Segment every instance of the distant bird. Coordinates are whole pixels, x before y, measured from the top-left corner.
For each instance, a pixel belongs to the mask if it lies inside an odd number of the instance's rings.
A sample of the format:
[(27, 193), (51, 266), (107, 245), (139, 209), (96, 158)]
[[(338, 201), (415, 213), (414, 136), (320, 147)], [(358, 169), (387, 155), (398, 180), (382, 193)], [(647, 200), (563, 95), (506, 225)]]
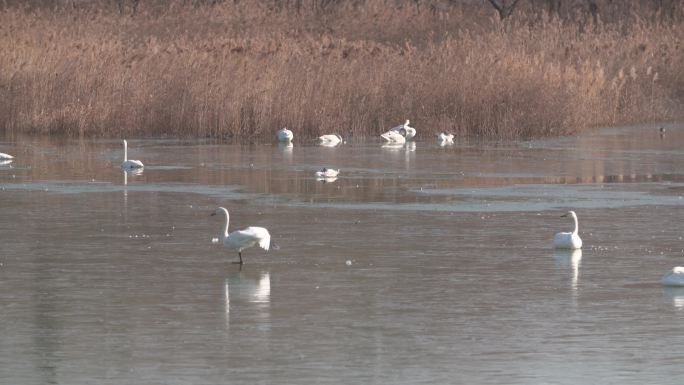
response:
[(659, 132), (661, 133), (665, 133), (666, 131), (665, 127), (664, 126), (660, 126), (662, 127), (659, 127)]
[(396, 126), (390, 129), (390, 131), (398, 132), (408, 140), (409, 139), (411, 139), (416, 136), (416, 132), (415, 128), (409, 126), (410, 121), (406, 120), (404, 124)]
[(684, 287), (684, 267), (678, 266), (673, 268), (662, 276), (661, 283), (665, 286), (679, 286)]
[(316, 177), (327, 178), (332, 178), (337, 177), (340, 171), (338, 168), (338, 170), (326, 168), (325, 167), (315, 172)]
[(0, 160), (10, 160), (14, 159), (14, 157), (8, 154), (0, 152)]
[(582, 241), (578, 234), (578, 220), (575, 211), (569, 211), (560, 217), (572, 217), (574, 224), (574, 230), (571, 232), (560, 232), (555, 235), (554, 240), (554, 247), (561, 249), (580, 249), (582, 246)]
[(293, 132), (284, 127), (277, 131), (277, 135), (278, 141), (283, 142), (289, 142), (293, 140)]
[(384, 139), (389, 143), (398, 144), (402, 144), (406, 142), (406, 140), (405, 136), (401, 135), (399, 132), (390, 130), (380, 135), (383, 139)]
[(340, 135), (336, 134), (326, 134), (328, 135), (323, 135), (317, 138), (320, 145), (331, 147), (335, 146), (343, 142), (343, 138)]
[(126, 171), (139, 170), (141, 170), (144, 166), (142, 162), (138, 160), (128, 160), (127, 155), (127, 141), (123, 139), (124, 149), (124, 160), (121, 164), (121, 168)]
[[(248, 227), (244, 229), (235, 231), (231, 233), (228, 232), (229, 224), (229, 211), (223, 207), (219, 207), (210, 215), (213, 216), (222, 211), (225, 215), (225, 225), (223, 233), (219, 235), (219, 240), (225, 245), (234, 250), (238, 251), (239, 258), (239, 262), (233, 262), (242, 265), (243, 263), (241, 252), (246, 249), (257, 245), (268, 252), (271, 245), (271, 236), (267, 229), (260, 227)], [(274, 243), (274, 249), (279, 248)]]
[(442, 132), (437, 135), (439, 144), (442, 145), (449, 144), (453, 144), (454, 136), (453, 134), (445, 133), (446, 132)]

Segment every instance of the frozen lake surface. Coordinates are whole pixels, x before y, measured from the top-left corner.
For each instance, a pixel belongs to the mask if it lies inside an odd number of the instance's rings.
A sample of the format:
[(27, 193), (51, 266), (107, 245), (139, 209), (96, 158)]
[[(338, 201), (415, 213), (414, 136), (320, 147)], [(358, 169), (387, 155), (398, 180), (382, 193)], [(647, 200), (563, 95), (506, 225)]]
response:
[[(236, 145), (202, 141), (129, 139), (129, 157), (145, 162), (144, 174), (125, 176), (118, 167), (124, 154), (120, 141), (4, 137), (0, 149), (17, 157), (0, 168), (0, 383), (15, 384), (560, 384), (681, 384), (684, 377), (684, 289), (662, 288), (660, 278), (665, 271), (684, 262), (684, 126), (671, 124), (663, 136), (654, 128), (605, 129), (570, 138), (527, 141), (460, 141), (442, 148), (430, 139), (390, 148), (373, 139), (329, 148), (295, 142), (292, 147), (273, 145)], [(277, 251), (245, 250), (245, 266), (232, 265), (238, 254), (211, 242), (221, 229), (222, 219), (208, 215), (219, 205), (231, 211), (231, 230), (251, 226), (266, 226), (281, 248)], [(559, 216), (569, 208), (577, 211), (584, 249), (576, 252), (553, 251), (553, 233), (570, 230), (571, 222)], [(342, 169), (337, 180), (317, 181), (313, 172), (323, 166)]]

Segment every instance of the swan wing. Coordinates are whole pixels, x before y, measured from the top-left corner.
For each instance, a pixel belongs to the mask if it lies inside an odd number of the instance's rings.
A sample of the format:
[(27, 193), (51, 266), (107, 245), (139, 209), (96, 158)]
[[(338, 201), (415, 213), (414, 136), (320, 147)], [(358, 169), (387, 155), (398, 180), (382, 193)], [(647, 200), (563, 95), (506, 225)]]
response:
[(270, 246), (270, 234), (266, 228), (260, 227), (249, 227), (244, 229), (236, 231), (231, 233), (229, 237), (232, 237), (235, 233), (235, 238), (240, 244), (244, 244), (247, 246), (245, 248), (253, 246), (257, 244), (263, 249), (268, 251)]
[(13, 159), (14, 157), (8, 154), (4, 153), (0, 153), (0, 159), (4, 159), (6, 160)]

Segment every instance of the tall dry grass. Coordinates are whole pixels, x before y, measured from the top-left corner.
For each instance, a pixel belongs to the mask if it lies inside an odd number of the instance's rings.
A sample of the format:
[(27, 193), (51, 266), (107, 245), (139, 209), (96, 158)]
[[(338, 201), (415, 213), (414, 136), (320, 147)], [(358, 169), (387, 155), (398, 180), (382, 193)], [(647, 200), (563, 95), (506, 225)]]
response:
[(137, 136), (160, 135), (234, 137), (251, 140), (270, 139), (277, 128), (288, 125), (301, 138), (332, 132), (360, 136), (374, 135), (408, 118), (424, 134), (446, 130), (463, 135), (510, 137), (568, 134), (588, 127), (680, 118), (684, 99), (684, 51), (681, 46), (684, 27), (682, 18), (647, 17), (633, 12), (622, 20), (608, 23), (552, 18), (522, 9), (508, 23), (500, 23), (486, 3), (447, 5), (434, 8), (412, 6), (413, 2), (375, 0), (340, 2), (323, 9), (320, 1), (294, 2), (277, 1), (223, 2), (211, 7), (171, 1), (169, 7), (148, 7), (142, 2), (135, 14), (95, 2), (88, 7), (42, 8), (5, 7), (0, 13), (0, 130), (74, 135)]

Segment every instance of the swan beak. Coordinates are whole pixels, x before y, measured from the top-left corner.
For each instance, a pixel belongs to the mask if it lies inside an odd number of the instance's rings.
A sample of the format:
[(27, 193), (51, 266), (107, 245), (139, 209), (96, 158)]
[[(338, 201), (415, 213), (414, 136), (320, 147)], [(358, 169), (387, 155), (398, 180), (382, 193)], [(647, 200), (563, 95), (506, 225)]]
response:
[(560, 216), (561, 218), (565, 217), (569, 217), (568, 216), (567, 212), (566, 214), (564, 214)]
[(213, 212), (209, 215), (211, 216), (215, 216), (216, 214), (216, 212)]

